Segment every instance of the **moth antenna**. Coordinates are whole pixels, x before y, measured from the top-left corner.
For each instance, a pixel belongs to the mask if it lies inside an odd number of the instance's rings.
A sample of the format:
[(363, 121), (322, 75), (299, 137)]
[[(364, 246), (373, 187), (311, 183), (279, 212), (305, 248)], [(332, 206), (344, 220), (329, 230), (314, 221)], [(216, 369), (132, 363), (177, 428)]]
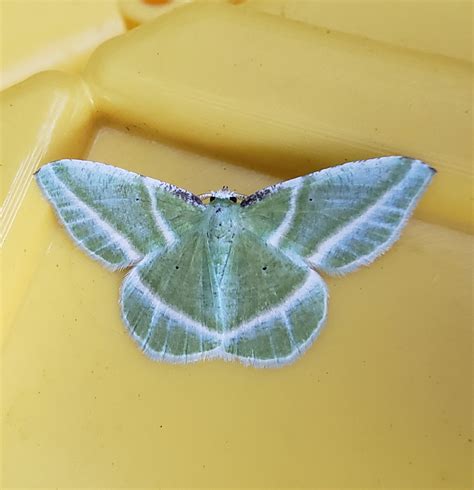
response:
[(202, 199), (206, 199), (212, 197), (213, 195), (213, 193), (211, 192), (206, 192), (208, 193), (204, 193), (197, 196), (202, 200)]

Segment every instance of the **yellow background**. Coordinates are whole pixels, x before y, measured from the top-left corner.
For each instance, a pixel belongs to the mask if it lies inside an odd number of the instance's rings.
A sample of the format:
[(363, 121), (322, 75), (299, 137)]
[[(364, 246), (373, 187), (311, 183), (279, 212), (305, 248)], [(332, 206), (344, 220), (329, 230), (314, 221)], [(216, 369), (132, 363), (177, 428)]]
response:
[[(199, 2), (179, 7), (161, 16), (163, 6), (132, 1), (88, 3), (50, 2), (41, 29), (34, 21), (42, 11), (38, 2), (12, 2), (2, 8), (2, 85), (7, 86), (42, 68), (60, 68), (68, 71), (41, 73), (4, 91), (0, 96), (2, 205), (2, 486), (82, 487), (215, 486), (469, 488), (472, 484), (472, 214), (472, 62), (466, 43), (470, 42), (470, 3), (394, 2), (306, 2), (249, 0), (245, 2)], [(123, 273), (110, 273), (81, 253), (62, 230), (32, 180), (32, 173), (44, 162), (65, 157), (96, 159), (168, 181), (198, 193), (226, 185), (246, 194), (271, 183), (338, 163), (385, 154), (405, 154), (427, 160), (439, 172), (398, 244), (372, 266), (342, 278), (326, 278), (331, 292), (328, 323), (315, 345), (295, 364), (278, 370), (258, 370), (220, 361), (181, 366), (151, 362), (136, 349), (123, 328), (116, 299)], [(144, 25), (101, 45), (85, 63), (93, 46), (146, 20)]]

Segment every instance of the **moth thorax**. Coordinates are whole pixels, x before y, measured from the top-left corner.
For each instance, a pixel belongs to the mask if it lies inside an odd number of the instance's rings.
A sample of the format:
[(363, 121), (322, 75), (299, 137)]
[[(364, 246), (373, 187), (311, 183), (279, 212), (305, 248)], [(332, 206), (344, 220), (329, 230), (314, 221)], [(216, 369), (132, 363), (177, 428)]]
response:
[(211, 210), (215, 211), (210, 214), (208, 235), (214, 239), (221, 240), (230, 239), (235, 232), (235, 218), (234, 207), (227, 200), (223, 200), (220, 203), (216, 198), (215, 204)]

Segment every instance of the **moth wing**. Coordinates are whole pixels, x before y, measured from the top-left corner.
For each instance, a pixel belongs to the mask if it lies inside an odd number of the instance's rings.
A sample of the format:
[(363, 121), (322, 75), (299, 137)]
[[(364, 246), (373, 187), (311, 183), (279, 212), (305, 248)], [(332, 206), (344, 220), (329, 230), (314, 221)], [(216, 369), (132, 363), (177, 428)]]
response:
[(125, 277), (121, 292), (121, 306), (124, 322), (133, 339), (147, 356), (153, 359), (177, 363), (185, 363), (213, 356), (220, 345), (221, 341), (216, 321), (218, 315), (217, 304), (211, 272), (211, 258), (202, 235), (193, 233), (191, 237), (162, 252), (158, 251), (148, 256)]
[(365, 161), (353, 162), (330, 168), (272, 186), (247, 197), (241, 204), (244, 227), (262, 235), (268, 244), (280, 249), (285, 253), (303, 258), (313, 267), (329, 274), (338, 275), (353, 271), (362, 265), (367, 265), (391, 246), (397, 239), (420, 198), (433, 177), (435, 170), (423, 162), (404, 157), (383, 157)]
[(193, 233), (174, 247), (147, 257), (131, 271), (124, 281), (121, 295), (122, 315), (132, 337), (144, 352), (153, 359), (184, 363), (212, 357), (235, 359), (257, 366), (273, 366), (290, 362), (300, 355), (314, 340), (325, 320), (327, 307), (327, 295), (325, 286), (319, 275), (304, 264), (295, 264), (277, 249), (268, 246), (252, 233), (245, 231), (235, 234), (224, 254), (216, 254), (205, 233)]
[(179, 240), (182, 235), (199, 220), (205, 207), (199, 198), (188, 192), (166, 183), (111, 166), (95, 162), (67, 159), (50, 163), (40, 168), (36, 175), (37, 182), (45, 196), (53, 206), (59, 218), (76, 243), (91, 256), (112, 270), (128, 267), (138, 262), (153, 249), (168, 246)]

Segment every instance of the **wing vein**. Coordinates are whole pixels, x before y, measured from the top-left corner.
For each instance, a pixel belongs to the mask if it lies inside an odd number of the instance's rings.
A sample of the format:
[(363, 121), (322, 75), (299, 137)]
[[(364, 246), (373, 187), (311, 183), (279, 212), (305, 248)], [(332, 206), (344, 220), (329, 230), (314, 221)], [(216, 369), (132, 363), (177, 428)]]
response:
[(171, 245), (177, 241), (177, 239), (175, 235), (162, 215), (158, 209), (156, 203), (156, 196), (153, 195), (152, 189), (150, 183), (145, 180), (144, 185), (148, 193), (150, 199), (150, 203), (151, 211), (154, 221), (156, 227), (162, 234), (167, 244)]
[(275, 247), (278, 247), (280, 242), (286, 235), (290, 229), (294, 219), (296, 212), (296, 204), (299, 191), (301, 187), (299, 184), (292, 187), (289, 208), (284, 218), (278, 227), (271, 235), (267, 241), (269, 244)]
[(309, 273), (307, 278), (303, 284), (298, 288), (290, 293), (278, 306), (274, 306), (260, 313), (254, 317), (242, 323), (234, 329), (224, 333), (222, 337), (226, 341), (233, 339), (255, 328), (256, 327), (284, 314), (296, 306), (296, 304), (306, 297), (317, 285), (324, 287), (321, 278), (316, 272), (313, 271)]
[[(117, 245), (124, 253), (130, 262), (137, 262), (143, 257), (124, 236), (116, 230), (102, 217), (98, 213), (76, 196), (61, 180), (51, 168), (50, 173), (56, 182), (60, 190), (73, 205), (87, 216), (88, 216), (95, 222), (96, 222), (103, 231), (110, 236)], [(68, 222), (62, 218), (62, 220), (65, 226), (71, 233), (74, 237), (74, 234)], [(55, 200), (50, 200), (59, 212), (62, 207), (56, 204)]]
[[(335, 232), (318, 245), (316, 249), (309, 254), (309, 262), (313, 265), (317, 265), (321, 263), (329, 252), (336, 246), (340, 246), (340, 241), (349, 236), (356, 231), (366, 222), (370, 221), (370, 215), (384, 207), (391, 212), (396, 212), (402, 214), (408, 213), (408, 210), (390, 205), (390, 198), (397, 194), (403, 187), (407, 185), (407, 180), (410, 173), (416, 173), (416, 167), (411, 167), (404, 177), (394, 186), (388, 189), (371, 205), (364, 210), (357, 218), (342, 226)], [(395, 225), (393, 228), (394, 232), (400, 227)], [(383, 203), (388, 202), (388, 205)]]
[(194, 333), (213, 340), (219, 340), (220, 336), (217, 332), (212, 332), (204, 325), (166, 303), (142, 281), (136, 269), (133, 269), (129, 276), (129, 279), (137, 289), (143, 292), (143, 293), (154, 307), (161, 310), (162, 314), (175, 321), (183, 325)]

